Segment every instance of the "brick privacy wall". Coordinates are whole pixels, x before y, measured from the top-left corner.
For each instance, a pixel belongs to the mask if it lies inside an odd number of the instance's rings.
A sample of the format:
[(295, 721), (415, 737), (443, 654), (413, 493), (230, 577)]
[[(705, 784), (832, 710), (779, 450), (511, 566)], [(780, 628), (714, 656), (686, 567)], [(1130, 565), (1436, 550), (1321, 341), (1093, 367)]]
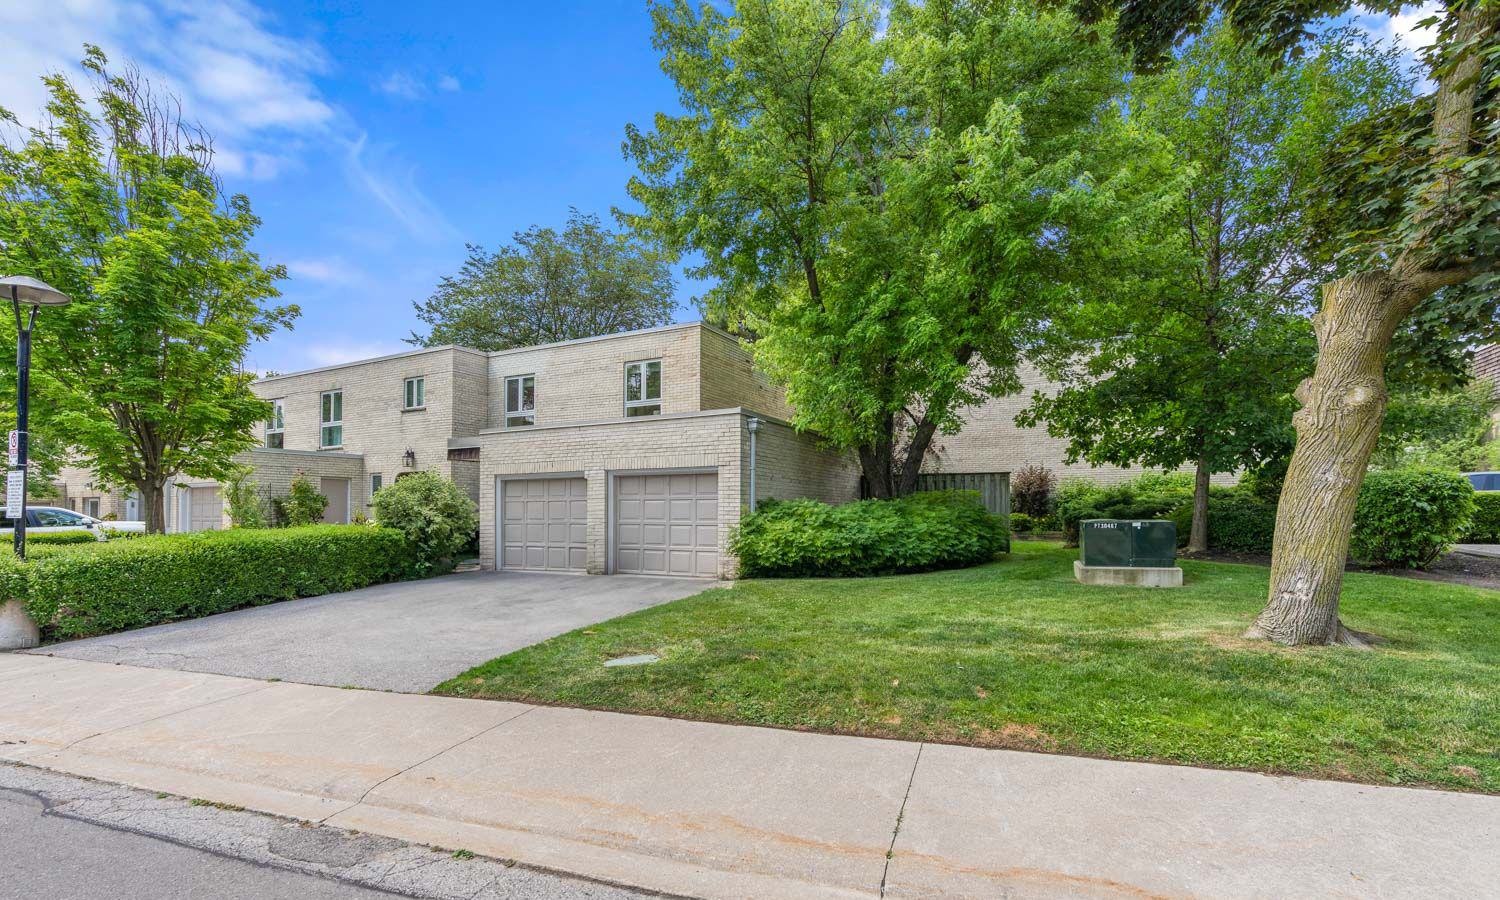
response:
[(490, 353), (488, 367), (490, 382), (486, 428), (504, 428), (505, 381), (510, 376), (531, 375), (535, 376), (536, 426), (623, 417), (625, 366), (628, 362), (655, 359), (662, 360), (662, 413), (675, 413), (699, 411), (699, 326), (695, 323), (634, 333), (627, 333), (582, 341)]
[(270, 499), (289, 495), (292, 482), (298, 474), (304, 474), (315, 488), (319, 488), (321, 477), (346, 478), (350, 480), (350, 517), (360, 514), (368, 515), (369, 481), (365, 469), (365, 460), (357, 455), (321, 452), (311, 453), (260, 448), (238, 457), (237, 461), (252, 466), (254, 470), (250, 478), (256, 485), (269, 517), (271, 512)]
[(767, 376), (755, 367), (752, 352), (736, 338), (712, 327), (702, 326), (699, 331), (702, 375), (700, 387), (700, 408), (705, 410), (741, 407), (755, 410), (786, 421), (792, 417), (792, 408), (787, 402), (783, 391), (771, 383)]
[[(783, 422), (764, 419), (756, 438), (756, 494), (758, 500), (810, 498), (833, 504), (849, 502), (859, 498), (859, 467), (853, 455), (822, 449), (814, 437), (800, 434)], [(744, 430), (743, 449), (748, 469), (749, 449), (749, 432)], [(749, 488), (747, 473), (741, 502), (748, 506)]]

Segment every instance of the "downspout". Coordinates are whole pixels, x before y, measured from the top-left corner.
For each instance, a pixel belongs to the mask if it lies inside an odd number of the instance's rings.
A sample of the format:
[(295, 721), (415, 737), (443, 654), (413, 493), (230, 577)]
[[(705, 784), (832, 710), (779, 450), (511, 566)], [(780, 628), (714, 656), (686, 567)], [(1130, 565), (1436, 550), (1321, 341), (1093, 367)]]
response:
[(754, 514), (757, 504), (756, 481), (757, 435), (761, 422), (759, 418), (751, 416), (747, 421), (746, 425), (749, 435), (749, 511)]

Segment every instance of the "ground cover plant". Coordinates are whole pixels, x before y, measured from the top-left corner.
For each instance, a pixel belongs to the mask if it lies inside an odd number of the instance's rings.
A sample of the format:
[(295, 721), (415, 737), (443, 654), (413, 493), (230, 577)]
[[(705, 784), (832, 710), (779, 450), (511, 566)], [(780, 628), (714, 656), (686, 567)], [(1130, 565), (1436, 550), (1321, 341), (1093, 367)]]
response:
[[(1269, 572), (1264, 567), (1183, 560), (1188, 585), (1176, 590), (1087, 587), (1072, 581), (1073, 552), (1042, 542), (1021, 542), (1001, 561), (972, 569), (885, 578), (745, 581), (576, 631), (484, 664), (438, 687), (439, 693), (573, 705), (803, 729), (1216, 766), (1385, 783), (1420, 784), (1500, 793), (1500, 592), (1369, 574), (1346, 576), (1343, 612), (1351, 624), (1390, 638), (1377, 654), (1352, 648), (1289, 648), (1241, 638), (1245, 621), (1264, 601)], [(635, 668), (604, 668), (605, 659), (639, 653), (657, 653), (661, 662)]]

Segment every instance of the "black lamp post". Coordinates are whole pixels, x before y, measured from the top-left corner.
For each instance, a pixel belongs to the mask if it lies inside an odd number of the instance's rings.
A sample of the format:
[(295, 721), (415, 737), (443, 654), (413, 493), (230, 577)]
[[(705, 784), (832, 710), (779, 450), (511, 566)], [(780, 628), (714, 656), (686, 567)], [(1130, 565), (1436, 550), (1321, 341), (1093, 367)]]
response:
[[(16, 450), (7, 481), (7, 514), (15, 512), (14, 545), (17, 558), (25, 559), (26, 503), (26, 475), (29, 445), (28, 421), (29, 415), (29, 379), (31, 336), (38, 309), (44, 306), (64, 307), (71, 301), (68, 296), (37, 279), (24, 276), (7, 276), (0, 279), (0, 291), (8, 291), (15, 314), (18, 344), (17, 352), (18, 386), (17, 401)], [(30, 307), (23, 321), (22, 306)]]

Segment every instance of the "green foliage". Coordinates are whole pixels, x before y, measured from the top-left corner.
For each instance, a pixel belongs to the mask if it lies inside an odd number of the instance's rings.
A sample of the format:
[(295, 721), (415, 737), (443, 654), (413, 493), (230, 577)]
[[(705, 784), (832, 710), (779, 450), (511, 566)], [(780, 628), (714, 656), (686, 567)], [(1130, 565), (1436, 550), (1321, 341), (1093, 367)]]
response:
[(1038, 519), (1047, 517), (1051, 514), (1053, 506), (1053, 494), (1056, 488), (1056, 477), (1048, 468), (1028, 464), (1013, 475), (1011, 481), (1011, 498), (1013, 511)]
[[(1248, 490), (1237, 489), (1210, 493), (1208, 520), (1208, 544), (1210, 552), (1270, 555), (1276, 521), (1276, 506), (1261, 499)], [(1185, 503), (1172, 511), (1171, 517), (1176, 525), (1180, 545), (1187, 545), (1192, 517), (1192, 503)]]
[(1017, 362), (1027, 333), (1059, 308), (1103, 297), (1155, 267), (1151, 230), (1179, 181), (1161, 142), (1123, 117), (1124, 59), (1068, 15), (1022, 3), (895, 3), (780, 0), (726, 7), (686, 0), (665, 0), (652, 6), (656, 43), (684, 113), (657, 115), (651, 130), (630, 127), (625, 148), (640, 170), (628, 188), (645, 212), (627, 218), (640, 233), (702, 261), (688, 273), (718, 282), (703, 301), (707, 315), (754, 333), (756, 362), (786, 389), (798, 424), (841, 448), (857, 449), (871, 492), (879, 498), (911, 487), (934, 435), (958, 430), (963, 407), (1018, 389)]
[(834, 506), (811, 500), (768, 501), (742, 520), (730, 543), (744, 577), (859, 577), (970, 566), (989, 561), (1009, 548), (1007, 523), (987, 511), (974, 492), (928, 492), (897, 500), (868, 500)]
[(491, 253), (473, 244), (459, 274), (444, 277), (430, 299), (416, 305), (417, 317), (431, 328), (427, 335), (410, 337), (408, 342), (425, 346), (453, 344), (485, 350), (497, 350), (548, 343), (662, 325), (672, 321), (674, 284), (668, 262), (654, 249), (635, 239), (603, 229), (598, 217), (572, 210), (562, 232), (538, 225), (514, 235), (514, 244)]
[(1468, 528), (1461, 539), (1466, 543), (1500, 543), (1500, 492), (1475, 492), (1475, 509)]
[(1491, 415), (1496, 406), (1494, 384), (1484, 380), (1476, 380), (1465, 387), (1447, 390), (1406, 391), (1392, 394), (1371, 465), (1382, 468), (1439, 468), (1460, 471), (1488, 470), (1494, 467), (1496, 447), (1486, 441), (1492, 422)]
[(298, 473), (292, 480), (287, 497), (274, 498), (272, 502), (280, 525), (291, 527), (299, 527), (321, 523), (329, 501), (327, 497), (320, 493), (303, 473)]
[(267, 526), (267, 515), (256, 482), (250, 479), (250, 471), (242, 468), (235, 471), (225, 483), (225, 494), (232, 526), (238, 528), (262, 528)]
[(355, 526), (322, 526), (280, 530), (234, 530), (144, 537), (130, 541), (98, 543), (94, 548), (77, 547), (27, 560), (23, 575), (15, 574), (16, 560), (0, 555), (0, 583), (10, 584), (12, 596), (25, 597), (28, 611), (53, 640), (111, 632), (218, 613), (252, 605), (352, 589), (411, 576), (416, 562), (415, 549), (399, 530)]
[[(40, 277), (73, 298), (70, 306), (45, 311), (34, 344), (32, 425), (56, 451), (75, 451), (101, 485), (132, 485), (142, 491), (149, 526), (160, 529), (163, 486), (176, 474), (219, 479), (233, 471), (233, 456), (256, 445), (251, 426), (265, 419), (270, 407), (251, 392), (244, 360), (250, 342), (266, 338), (298, 315), (297, 307), (271, 305), (285, 268), (264, 265), (250, 247), (259, 222), (244, 195), (224, 196), (212, 167), (212, 138), (182, 123), (171, 97), (154, 92), (135, 70), (113, 74), (99, 48), (89, 47), (82, 66), (88, 71), (88, 90), (81, 92), (61, 73), (43, 77), (50, 99), (44, 128), (23, 128), (3, 109), (0, 117), (21, 140), (0, 139), (0, 271)], [(0, 328), (0, 367), (14, 359), (14, 330), (8, 317)], [(13, 384), (13, 368), (0, 371)]]
[(402, 531), (416, 548), (418, 560), (424, 571), (450, 571), (458, 554), (475, 539), (478, 529), (478, 516), (475, 504), (452, 480), (432, 472), (417, 472), (398, 479), (378, 492), (374, 499), (375, 518), (382, 526)]
[(1059, 486), (1057, 498), (1057, 514), (1068, 546), (1077, 546), (1080, 522), (1085, 519), (1103, 518), (1126, 519), (1165, 519), (1183, 503), (1191, 499), (1193, 490), (1191, 476), (1177, 473), (1144, 473), (1134, 479), (1114, 485), (1104, 486), (1086, 479), (1067, 479)]
[(99, 538), (91, 531), (66, 531), (62, 532), (51, 532), (27, 533), (26, 540), (28, 548), (37, 545), (72, 545), (91, 544), (99, 542)]
[(1406, 469), (1393, 471), (1373, 471), (1368, 473), (1360, 491), (1355, 514), (1351, 553), (1354, 558), (1382, 566), (1424, 568), (1446, 552), (1467, 529), (1475, 508), (1475, 493), (1467, 480), (1457, 474), (1434, 470)]

